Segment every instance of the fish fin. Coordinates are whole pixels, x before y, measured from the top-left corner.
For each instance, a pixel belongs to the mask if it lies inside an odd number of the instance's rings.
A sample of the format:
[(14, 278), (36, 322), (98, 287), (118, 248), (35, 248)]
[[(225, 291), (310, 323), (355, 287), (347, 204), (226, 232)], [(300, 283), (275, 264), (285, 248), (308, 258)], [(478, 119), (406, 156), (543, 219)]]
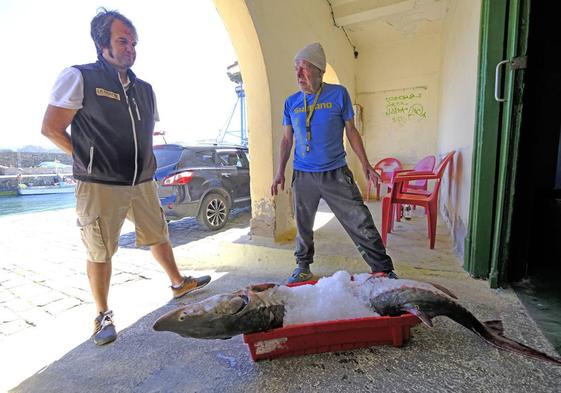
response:
[(423, 311), (419, 310), (419, 308), (415, 306), (410, 307), (406, 308), (403, 310), (406, 311), (414, 315), (418, 318), (426, 325), (429, 327), (433, 327), (432, 321), (431, 320)]
[(260, 284), (257, 284), (248, 286), (247, 288), (255, 292), (262, 292), (273, 287), (277, 286), (277, 284), (271, 283), (264, 283)]
[(482, 323), (490, 330), (494, 333), (500, 336), (503, 336), (504, 334), (503, 324), (501, 320), (489, 320), (491, 321), (486, 321)]
[(553, 363), (561, 366), (561, 358), (557, 356), (552, 356), (514, 340), (504, 336), (503, 335), (493, 334), (493, 331), (489, 331), (488, 337), (482, 337), (490, 344), (500, 349), (509, 351), (523, 355), (532, 358)]
[(443, 286), (442, 285), (431, 282), (429, 282), (430, 284), (442, 292), (451, 297), (455, 299), (458, 299), (458, 297), (452, 292), (448, 289)]

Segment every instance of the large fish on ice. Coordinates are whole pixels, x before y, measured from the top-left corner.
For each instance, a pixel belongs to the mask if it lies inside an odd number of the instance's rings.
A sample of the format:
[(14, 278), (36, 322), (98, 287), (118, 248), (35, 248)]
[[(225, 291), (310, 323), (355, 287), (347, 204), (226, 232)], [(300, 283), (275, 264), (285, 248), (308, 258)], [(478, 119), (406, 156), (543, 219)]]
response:
[[(283, 326), (286, 310), (292, 300), (290, 291), (297, 289), (270, 283), (251, 286), (226, 294), (219, 294), (196, 303), (185, 305), (160, 317), (154, 324), (154, 330), (174, 332), (182, 336), (206, 339), (225, 339), (238, 335), (266, 331)], [(504, 336), (501, 321), (481, 322), (469, 311), (457, 302), (454, 295), (446, 289), (438, 285), (404, 279), (390, 279), (362, 274), (356, 276), (350, 288), (352, 295), (359, 301), (381, 316), (397, 316), (406, 313), (414, 314), (427, 326), (432, 327), (432, 318), (439, 316), (446, 316), (478, 335), (484, 340), (497, 348), (521, 354), (533, 358), (561, 365), (561, 358), (544, 353)]]

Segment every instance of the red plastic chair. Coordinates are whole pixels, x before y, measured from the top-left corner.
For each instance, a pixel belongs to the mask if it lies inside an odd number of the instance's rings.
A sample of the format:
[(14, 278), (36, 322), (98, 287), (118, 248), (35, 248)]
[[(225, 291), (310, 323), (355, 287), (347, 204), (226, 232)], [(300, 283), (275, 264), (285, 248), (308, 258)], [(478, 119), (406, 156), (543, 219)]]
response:
[[(434, 249), (438, 211), (438, 199), (441, 181), (443, 174), (456, 151), (448, 152), (434, 172), (413, 172), (397, 173), (394, 177), (391, 186), (391, 193), (383, 199), (382, 206), (382, 232), (381, 236), (384, 244), (387, 244), (387, 235), (392, 229), (393, 225), (394, 207), (400, 204), (407, 204), (415, 206), (421, 206), (425, 208), (427, 213), (428, 233), (430, 248)], [(432, 191), (417, 190), (411, 190), (415, 193), (408, 192), (404, 187), (404, 183), (416, 180), (435, 180), (435, 184)]]
[[(400, 170), (395, 172), (394, 175), (398, 173), (415, 172), (433, 172), (436, 162), (436, 158), (433, 154), (420, 159), (412, 170)], [(430, 193), (427, 188), (428, 186), (428, 181), (425, 179), (419, 179), (421, 180), (416, 180), (404, 182), (403, 187), (406, 193), (417, 193), (423, 195), (429, 195)], [(396, 211), (396, 220), (400, 222), (401, 210), (401, 204), (398, 203)]]
[(366, 200), (368, 201), (370, 198), (370, 190), (372, 186), (376, 186), (376, 199), (380, 199), (380, 183), (385, 184), (389, 186), (391, 184), (391, 180), (395, 171), (402, 170), (402, 165), (400, 161), (396, 158), (388, 157), (390, 158), (385, 158), (377, 162), (374, 166), (375, 171), (380, 175), (380, 178), (374, 178), (368, 179), (368, 182), (366, 192)]
[[(423, 158), (417, 163), (413, 169), (413, 171), (418, 172), (433, 172), (436, 162), (436, 158), (434, 155), (430, 155)], [(403, 185), (407, 190), (408, 193), (411, 190), (422, 190), (426, 191), (427, 189), (428, 181), (425, 179), (420, 179), (418, 180), (409, 181)]]

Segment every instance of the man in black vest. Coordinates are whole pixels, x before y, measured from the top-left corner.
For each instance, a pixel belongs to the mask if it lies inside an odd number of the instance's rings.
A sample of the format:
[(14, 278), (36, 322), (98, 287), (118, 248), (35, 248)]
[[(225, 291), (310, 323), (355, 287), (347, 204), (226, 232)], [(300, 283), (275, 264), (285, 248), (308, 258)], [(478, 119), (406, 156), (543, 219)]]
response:
[[(168, 235), (167, 224), (159, 203), (154, 176), (156, 165), (152, 147), (153, 126), (159, 117), (151, 85), (137, 78), (131, 69), (136, 57), (137, 34), (132, 22), (118, 12), (101, 9), (91, 22), (91, 35), (96, 47), (98, 58), (96, 63), (75, 66), (64, 69), (55, 83), (43, 121), (42, 133), (63, 150), (73, 156), (73, 174), (77, 182), (76, 189), (78, 224), (83, 242), (87, 250), (87, 272), (97, 312), (93, 337), (95, 344), (102, 345), (113, 341), (117, 338), (112, 311), (107, 307), (111, 275), (111, 259), (117, 250), (120, 231), (126, 217), (135, 224), (137, 246), (150, 246), (152, 253), (169, 277), (173, 295), (176, 299), (210, 282), (210, 276), (188, 277), (181, 275), (177, 267)], [(71, 124), (71, 135), (65, 131)]]

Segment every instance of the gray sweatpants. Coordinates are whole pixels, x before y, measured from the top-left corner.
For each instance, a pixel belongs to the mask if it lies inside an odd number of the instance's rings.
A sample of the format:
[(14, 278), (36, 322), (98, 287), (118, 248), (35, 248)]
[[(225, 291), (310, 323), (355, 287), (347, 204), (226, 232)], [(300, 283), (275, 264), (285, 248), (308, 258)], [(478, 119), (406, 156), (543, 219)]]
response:
[(360, 253), (373, 272), (385, 272), (393, 270), (393, 263), (386, 250), (369, 210), (365, 205), (349, 167), (345, 166), (337, 169), (323, 172), (306, 172), (294, 170), (292, 184), (293, 198), (297, 228), (296, 249), (294, 255), (299, 266), (305, 266), (313, 263), (314, 251), (313, 226), (320, 199), (323, 198), (351, 238)]

